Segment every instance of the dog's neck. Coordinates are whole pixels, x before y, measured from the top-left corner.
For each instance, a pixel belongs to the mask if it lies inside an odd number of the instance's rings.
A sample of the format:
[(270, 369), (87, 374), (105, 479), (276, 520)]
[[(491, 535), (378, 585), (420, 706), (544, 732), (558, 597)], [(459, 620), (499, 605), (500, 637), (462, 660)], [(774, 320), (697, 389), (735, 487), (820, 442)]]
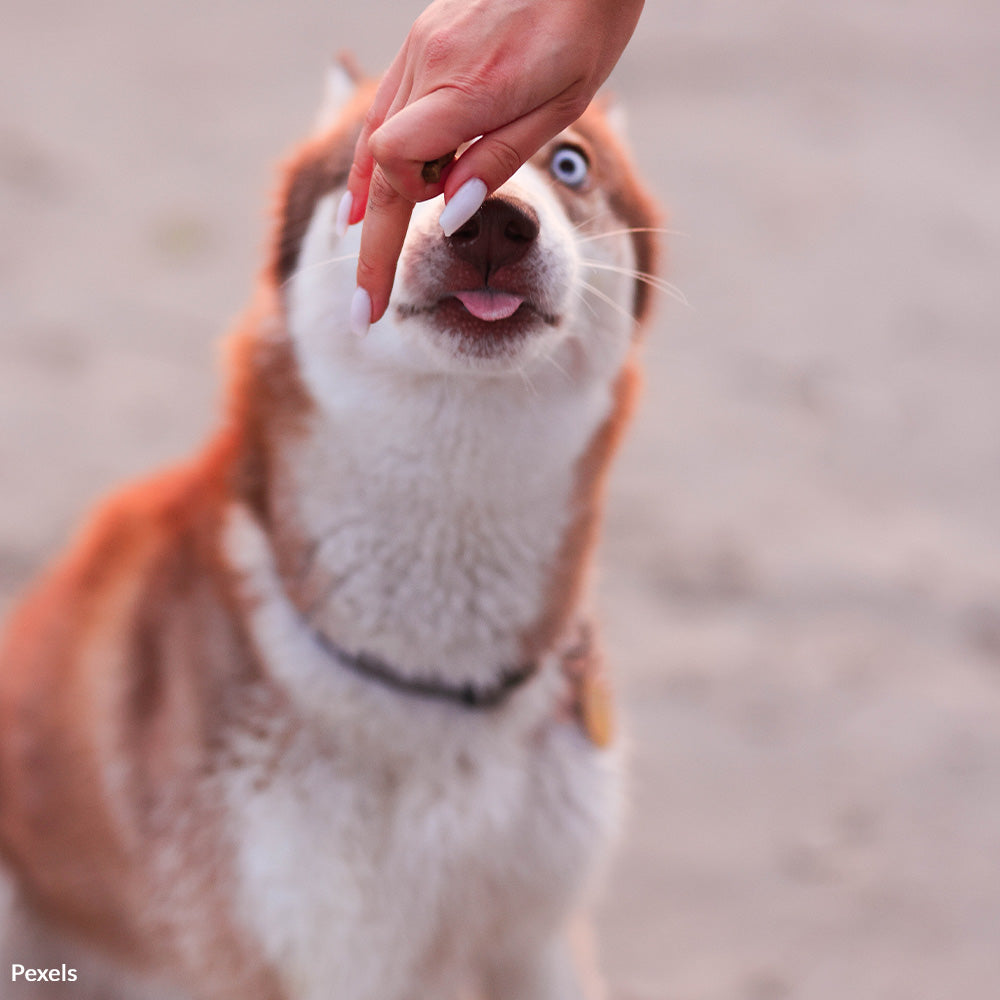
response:
[[(583, 393), (558, 373), (544, 387), (515, 378), (449, 379), (438, 376), (399, 376), (364, 385), (369, 376), (348, 370), (331, 403), (313, 409), (273, 470), (272, 503), (277, 511), (275, 542), (289, 592), (309, 625), (344, 649), (380, 658), (404, 677), (489, 686), (503, 669), (536, 656), (531, 638), (566, 612), (551, 608), (552, 592), (563, 593), (567, 539), (578, 519), (576, 508), (588, 487), (580, 460), (615, 406), (612, 387), (596, 385)], [(571, 553), (572, 574), (582, 574), (589, 553)]]

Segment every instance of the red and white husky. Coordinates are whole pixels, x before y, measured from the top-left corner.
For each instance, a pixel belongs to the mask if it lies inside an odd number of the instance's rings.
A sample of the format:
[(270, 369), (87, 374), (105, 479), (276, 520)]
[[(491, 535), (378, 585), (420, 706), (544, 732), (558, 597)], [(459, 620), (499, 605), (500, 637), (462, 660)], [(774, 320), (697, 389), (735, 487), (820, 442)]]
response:
[[(648, 275), (654, 270), (653, 209), (606, 118), (596, 108), (542, 150), (449, 239), (439, 228), (440, 199), (416, 207), (388, 314), (361, 340), (348, 329), (359, 231), (338, 236), (334, 219), (371, 86), (361, 85), (330, 125), (308, 139), (287, 164), (268, 266), (231, 344), (229, 406), (221, 428), (196, 458), (113, 495), (11, 619), (0, 653), (0, 946), (2, 995), (232, 1000), (574, 1000), (586, 994), (566, 950), (566, 930), (616, 822), (616, 753), (596, 638), (587, 610), (587, 587), (606, 471), (637, 391), (637, 336), (648, 309)], [(75, 982), (45, 985), (10, 979), (14, 963), (29, 970), (72, 968)]]

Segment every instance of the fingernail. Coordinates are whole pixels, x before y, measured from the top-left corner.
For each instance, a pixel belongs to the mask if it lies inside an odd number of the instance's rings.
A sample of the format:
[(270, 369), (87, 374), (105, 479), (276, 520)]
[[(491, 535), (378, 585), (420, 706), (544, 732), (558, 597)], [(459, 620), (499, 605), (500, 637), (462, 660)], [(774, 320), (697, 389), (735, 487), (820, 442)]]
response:
[(372, 304), (370, 295), (364, 288), (358, 287), (353, 296), (350, 308), (350, 327), (353, 333), (360, 338), (364, 338), (369, 330), (371, 322)]
[(339, 204), (335, 224), (335, 233), (338, 238), (343, 238), (349, 227), (349, 221), (353, 204), (353, 194), (348, 189), (343, 196)]
[(471, 178), (458, 189), (442, 211), (439, 218), (439, 223), (444, 232), (445, 236), (450, 236), (469, 220), (483, 204), (487, 194), (487, 186), (483, 181), (477, 178)]

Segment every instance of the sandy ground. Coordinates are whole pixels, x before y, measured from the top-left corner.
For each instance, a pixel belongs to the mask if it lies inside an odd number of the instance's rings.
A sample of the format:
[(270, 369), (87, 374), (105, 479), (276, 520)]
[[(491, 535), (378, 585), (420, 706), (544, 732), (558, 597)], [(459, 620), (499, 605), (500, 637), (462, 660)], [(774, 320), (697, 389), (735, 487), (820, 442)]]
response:
[[(603, 561), (603, 605), (634, 745), (631, 819), (598, 916), (604, 963), (620, 1000), (984, 1000), (1000, 995), (1000, 279), (1000, 7), (992, 0), (700, 0), (651, 3), (613, 84), (626, 103), (638, 157), (672, 215), (671, 276), (691, 304), (665, 303), (648, 344), (645, 406), (616, 472)], [(247, 295), (258, 262), (273, 162), (310, 121), (327, 55), (349, 45), (376, 71), (388, 63), (420, 3), (214, 0), (191, 6), (156, 0), (1, 0), (0, 14), (0, 610), (64, 539), (82, 509), (111, 483), (190, 450), (212, 420), (217, 399), (215, 340)]]

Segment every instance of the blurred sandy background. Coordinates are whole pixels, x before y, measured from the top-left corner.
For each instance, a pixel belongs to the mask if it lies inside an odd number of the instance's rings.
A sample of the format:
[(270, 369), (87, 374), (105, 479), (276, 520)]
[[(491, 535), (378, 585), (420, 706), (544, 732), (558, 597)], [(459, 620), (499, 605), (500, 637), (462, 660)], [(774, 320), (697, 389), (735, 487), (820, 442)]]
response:
[[(671, 276), (692, 305), (664, 304), (649, 342), (646, 401), (615, 477), (601, 578), (607, 625), (634, 742), (632, 817), (599, 914), (604, 964), (621, 1000), (984, 1000), (1000, 995), (1000, 8), (995, 0), (651, 1), (613, 84), (627, 105), (637, 156), (671, 213)], [(35, 569), (62, 544), (81, 510), (111, 483), (190, 450), (213, 420), (217, 398), (215, 341), (247, 297), (258, 264), (275, 161), (311, 121), (327, 56), (349, 45), (373, 71), (386, 66), (422, 3), (384, 0), (350, 5), (332, 0), (90, 0), (1, 0), (0, 34), (0, 614)]]

